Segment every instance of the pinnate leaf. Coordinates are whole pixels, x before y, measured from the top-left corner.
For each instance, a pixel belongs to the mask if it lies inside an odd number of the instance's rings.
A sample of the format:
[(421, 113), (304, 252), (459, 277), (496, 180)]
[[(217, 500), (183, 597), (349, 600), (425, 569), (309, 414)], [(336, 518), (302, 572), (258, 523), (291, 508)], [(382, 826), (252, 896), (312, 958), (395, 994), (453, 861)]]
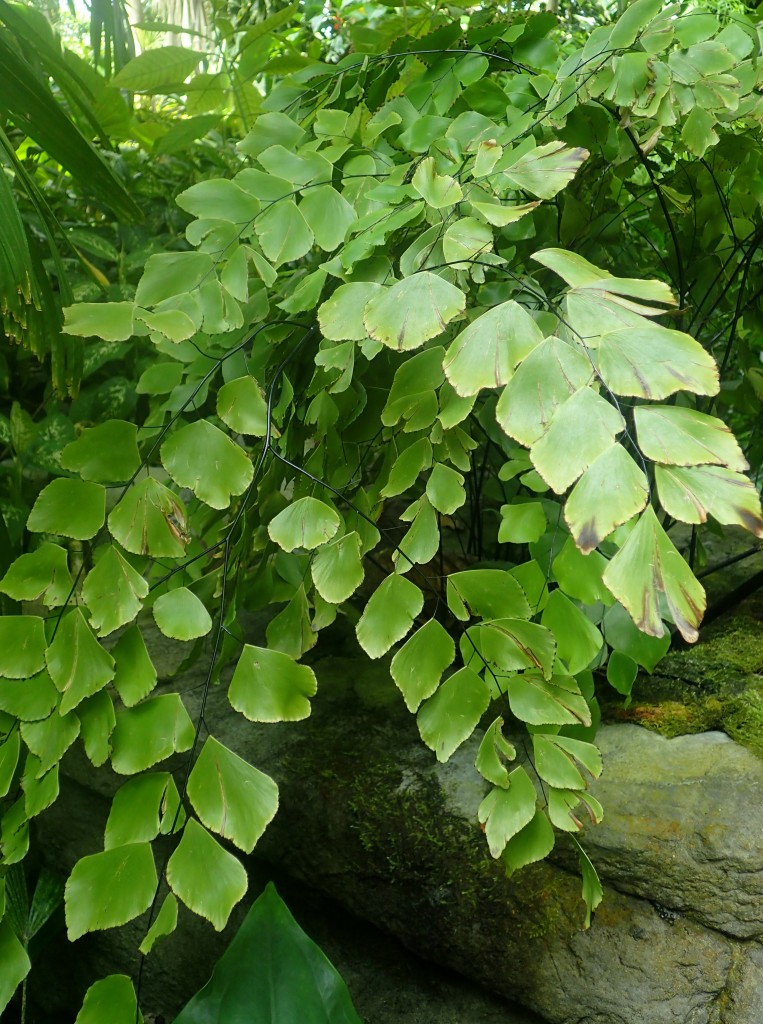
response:
[(571, 181), (582, 164), (590, 155), (588, 151), (580, 147), (570, 148), (558, 140), (537, 147), (503, 170), (504, 176), (517, 187), (524, 190), (541, 199), (551, 199)]

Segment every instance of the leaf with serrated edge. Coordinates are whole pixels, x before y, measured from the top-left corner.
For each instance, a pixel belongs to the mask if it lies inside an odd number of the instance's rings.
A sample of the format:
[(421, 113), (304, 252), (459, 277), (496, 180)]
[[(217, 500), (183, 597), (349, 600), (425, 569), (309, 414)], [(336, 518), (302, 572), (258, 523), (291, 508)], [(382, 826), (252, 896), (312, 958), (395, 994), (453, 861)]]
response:
[(351, 532), (330, 543), (318, 548), (311, 564), (311, 572), (316, 589), (324, 600), (339, 605), (350, 598), (363, 581), (364, 571), (360, 548), (360, 538), (357, 532)]
[(531, 725), (591, 725), (590, 709), (585, 699), (580, 692), (574, 678), (555, 675), (549, 680), (534, 672), (526, 672), (509, 679), (507, 685), (508, 697), (512, 712), (519, 719)]
[(195, 732), (193, 724), (182, 702), (180, 695), (176, 693), (165, 693), (118, 712), (116, 725), (112, 739), (112, 766), (118, 774), (130, 775), (143, 771), (175, 753), (184, 752), (192, 747)]
[(648, 506), (623, 545), (610, 562), (603, 576), (603, 581), (610, 591), (627, 610), (638, 627), (650, 636), (661, 637), (665, 631), (660, 612), (660, 593), (664, 595), (676, 626), (687, 642), (695, 642), (698, 636), (698, 629), (707, 603), (704, 590), (661, 526), (652, 508)]
[(132, 487), (113, 509), (108, 518), (109, 529), (113, 537), (128, 551), (135, 554), (149, 554), (155, 557), (181, 557), (185, 554), (186, 534), (186, 515), (184, 505), (176, 495), (153, 477), (148, 477)]
[(502, 759), (510, 761), (516, 759), (516, 749), (503, 735), (503, 727), (504, 721), (502, 717), (498, 717), (487, 729), (481, 742), (475, 762), (475, 766), (483, 777), (494, 785), (505, 788), (509, 787), (510, 777), (509, 771)]
[(85, 698), (95, 693), (113, 679), (115, 672), (115, 663), (110, 654), (100, 645), (79, 608), (75, 608), (63, 616), (55, 637), (46, 653), (47, 668), (52, 679), (62, 696), (59, 712), (62, 716), (74, 708)]
[(77, 472), (85, 480), (107, 483), (128, 480), (140, 465), (140, 456), (137, 444), (137, 428), (135, 424), (121, 420), (114, 419), (85, 430), (77, 439), (66, 446), (61, 453), (61, 464), (63, 468)]
[(402, 694), (409, 711), (415, 712), (423, 700), (431, 696), (437, 688), (443, 673), (452, 663), (455, 657), (455, 645), (451, 637), (441, 624), (432, 618), (412, 635), (392, 659), (391, 674)]
[(245, 852), (250, 853), (274, 816), (278, 807), (278, 787), (272, 778), (258, 770), (209, 735), (191, 772), (188, 782), (188, 796), (198, 816), (206, 827), (228, 839)]
[(154, 604), (153, 613), (157, 626), (164, 635), (176, 640), (189, 641), (207, 635), (212, 627), (212, 620), (202, 601), (188, 588), (181, 587), (161, 595)]
[(167, 867), (167, 881), (175, 895), (193, 912), (210, 921), (217, 931), (221, 931), (225, 926), (233, 908), (245, 895), (247, 887), (247, 873), (238, 859), (229, 853), (194, 819), (190, 818), (186, 824), (180, 843), (170, 858)]
[(566, 186), (575, 175), (582, 164), (590, 155), (588, 151), (580, 147), (571, 148), (559, 141), (554, 141), (533, 149), (503, 170), (503, 174), (517, 187), (527, 191), (541, 199), (551, 199)]
[(472, 616), (478, 616), (484, 619), (492, 619), (509, 617), (530, 618), (531, 609), (524, 591), (515, 578), (503, 569), (473, 569), (449, 575), (446, 589), (448, 607), (459, 620), (466, 621)]
[(127, 923), (148, 909), (153, 899), (158, 881), (150, 843), (138, 843), (116, 848), (82, 858), (76, 864), (66, 884), (65, 904), (68, 939), (72, 942), (87, 932), (115, 927)]
[(340, 285), (336, 290), (320, 307), (318, 313), (319, 326), (324, 337), (330, 340), (363, 340), (368, 336), (363, 320), (363, 313), (370, 300), (382, 292), (384, 286), (373, 282), (354, 282)]
[(97, 534), (103, 524), (105, 516), (105, 490), (102, 484), (58, 477), (46, 486), (38, 496), (27, 520), (27, 529), (31, 532), (55, 534), (78, 540), (89, 540)]
[(649, 494), (647, 478), (640, 468), (620, 444), (614, 444), (596, 459), (576, 483), (565, 505), (564, 517), (580, 551), (587, 554), (595, 549), (617, 527), (628, 521), (645, 507)]
[(42, 600), (47, 607), (59, 607), (65, 603), (71, 591), (73, 582), (68, 567), (68, 554), (64, 548), (53, 543), (45, 542), (33, 551), (19, 556), (10, 566), (0, 582), (0, 592), (4, 593), (16, 601), (31, 601)]
[(510, 300), (488, 310), (474, 320), (457, 336), (448, 349), (443, 362), (443, 367), (448, 380), (460, 396), (476, 395), (481, 389), (507, 385), (515, 369), (543, 339), (542, 333), (529, 313), (516, 302)]

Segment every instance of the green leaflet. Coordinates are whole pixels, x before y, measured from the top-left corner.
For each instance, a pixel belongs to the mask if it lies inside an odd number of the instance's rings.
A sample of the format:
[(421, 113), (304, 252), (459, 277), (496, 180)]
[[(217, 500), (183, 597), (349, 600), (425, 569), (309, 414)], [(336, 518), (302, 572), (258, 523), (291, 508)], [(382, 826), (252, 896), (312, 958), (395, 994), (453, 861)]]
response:
[(73, 582), (68, 567), (68, 558), (66, 550), (62, 546), (45, 542), (32, 552), (20, 555), (11, 565), (0, 583), (0, 591), (17, 601), (31, 601), (42, 600), (47, 607), (53, 608), (63, 606), (71, 591)]
[(356, 635), (361, 646), (371, 658), (379, 658), (408, 633), (423, 606), (423, 595), (419, 588), (403, 577), (393, 573), (382, 582), (368, 601), (356, 628)]
[(233, 708), (252, 721), (264, 722), (299, 721), (309, 716), (311, 711), (310, 699), (317, 691), (317, 681), (313, 670), (306, 666), (297, 664), (291, 657), (278, 651), (246, 645), (239, 658), (228, 692), (229, 699)]
[(278, 806), (278, 787), (272, 779), (255, 768), (210, 736), (206, 741), (191, 773), (188, 784), (188, 795), (194, 809), (206, 827), (228, 839), (245, 852), (251, 853), (257, 841), (275, 814)]
[(553, 734), (534, 733), (533, 737), (534, 761), (536, 769), (541, 778), (550, 785), (562, 789), (584, 790), (587, 785), (576, 765), (576, 761), (594, 777), (598, 777), (602, 769), (601, 755), (593, 744)]
[(59, 693), (46, 670), (30, 678), (10, 679), (0, 679), (0, 710), (23, 721), (37, 721), (47, 718), (56, 706), (59, 699)]
[(336, 533), (340, 525), (340, 517), (332, 508), (318, 499), (308, 496), (297, 500), (272, 519), (268, 527), (268, 532), (271, 539), (287, 552), (299, 548), (313, 549), (330, 540)]
[(53, 712), (43, 720), (32, 722), (22, 722), (20, 728), (22, 737), (27, 747), (39, 759), (38, 776), (42, 775), (60, 761), (66, 751), (80, 733), (80, 723), (74, 712), (63, 715)]
[(484, 262), (481, 258), (493, 250), (493, 233), (491, 227), (476, 218), (467, 217), (458, 220), (447, 228), (442, 240), (444, 260), (456, 270), (468, 270), (472, 261), (479, 265)]
[[(113, 927), (126, 923), (145, 911), (152, 901), (158, 882), (150, 843), (137, 843), (111, 849), (80, 859), (75, 866), (66, 884), (65, 901), (67, 932), (70, 942), (88, 932)], [(119, 878), (121, 884), (115, 885), (115, 878)]]
[(168, 772), (155, 772), (136, 777), (123, 784), (114, 796), (105, 829), (104, 846), (106, 850), (133, 844), (148, 843), (160, 834), (166, 834), (172, 831), (177, 814), (180, 825), (185, 818), (180, 807), (180, 799), (173, 777)]
[(177, 898), (170, 892), (166, 896), (156, 917), (139, 947), (139, 951), (145, 956), (149, 954), (158, 940), (171, 934), (177, 928), (178, 912)]
[(298, 208), (319, 246), (328, 252), (333, 251), (343, 242), (350, 228), (358, 218), (354, 208), (342, 195), (329, 185), (325, 185), (306, 192)]
[(66, 334), (88, 337), (98, 337), (110, 342), (124, 341), (130, 339), (135, 332), (134, 321), (134, 304), (130, 302), (111, 302), (107, 303), (77, 303), (64, 309), (65, 321), (62, 332)]
[(508, 680), (507, 689), (511, 710), (516, 717), (530, 725), (590, 725), (591, 719), (589, 707), (573, 677), (555, 674), (549, 680), (536, 672), (526, 672), (520, 675), (515, 675)]
[(439, 209), (452, 205), (460, 201), (463, 195), (461, 187), (455, 179), (448, 175), (438, 175), (435, 169), (435, 161), (433, 157), (428, 157), (419, 163), (413, 176), (412, 181), (413, 188), (425, 201), (432, 208)]
[(543, 506), (540, 502), (526, 502), (521, 504), (505, 505), (501, 507), (501, 522), (498, 534), (498, 543), (532, 543), (538, 540), (546, 531), (547, 521)]
[(516, 748), (504, 737), (503, 732), (504, 718), (498, 717), (487, 729), (481, 742), (475, 762), (475, 766), (481, 775), (495, 786), (506, 788), (510, 785), (510, 774), (504, 762), (514, 760), (516, 756)]
[(111, 652), (116, 664), (116, 668), (113, 683), (125, 707), (131, 707), (149, 694), (157, 683), (157, 674), (149, 655), (141, 632), (136, 624), (124, 632)]
[(300, 208), (291, 200), (281, 200), (271, 206), (256, 219), (255, 226), (258, 240), (266, 257), (277, 267), (284, 263), (299, 259), (311, 249), (314, 242), (314, 236)]
[[(604, 451), (578, 480), (565, 505), (564, 516), (577, 545), (583, 554), (591, 553), (616, 527), (628, 521), (645, 507), (649, 494), (647, 477), (621, 445), (615, 444)], [(617, 488), (611, 487), (615, 478), (620, 483)]]
[(462, 653), (466, 662), (478, 667), (485, 662), (497, 673), (502, 674), (529, 669), (539, 669), (547, 680), (551, 676), (556, 650), (555, 636), (544, 626), (517, 618), (499, 618), (486, 621), (466, 630), (461, 643)]
[(249, 375), (227, 382), (218, 392), (216, 409), (218, 416), (230, 429), (238, 433), (261, 437), (265, 436), (268, 428), (266, 403), (261, 390), (255, 379)]
[[(174, 433), (162, 444), (161, 455), (163, 466), (178, 485), (192, 489), (197, 497), (215, 509), (227, 508), (233, 496), (243, 493), (252, 481), (253, 467), (246, 453), (218, 428), (204, 420), (197, 420)], [(214, 466), (214, 472), (209, 471), (210, 466)]]
[(355, 592), (364, 579), (364, 570), (361, 558), (361, 541), (359, 535), (354, 531), (318, 548), (311, 564), (311, 573), (317, 592), (327, 601), (334, 604), (342, 604)]
[(100, 636), (105, 636), (135, 619), (149, 590), (148, 582), (127, 562), (114, 545), (109, 544), (102, 553), (95, 566), (86, 576), (82, 589), (82, 596), (90, 612), (90, 624)]
[(451, 515), (460, 508), (466, 502), (466, 493), (463, 485), (464, 481), (463, 475), (441, 463), (436, 463), (430, 474), (426, 486), (426, 495), (432, 506), (440, 513), (444, 515)]
[(490, 688), (487, 682), (469, 667), (464, 667), (452, 675), (440, 686), (432, 697), (425, 701), (418, 711), (417, 722), (422, 739), (436, 754), (438, 762), (446, 762), (455, 750), (471, 735), (490, 702)]
[(197, 183), (179, 194), (175, 200), (181, 208), (196, 217), (230, 221), (241, 226), (245, 225), (259, 214), (260, 203), (253, 195), (238, 186), (235, 182), (225, 179), (212, 179)]
[(383, 291), (381, 284), (369, 281), (345, 284), (339, 286), (329, 299), (319, 307), (318, 315), (321, 331), (324, 337), (331, 340), (362, 340), (368, 336), (364, 321), (364, 312), (371, 299)]
[(521, 868), (545, 858), (553, 848), (555, 839), (553, 831), (545, 814), (541, 809), (537, 808), (534, 816), (530, 822), (509, 840), (501, 856), (508, 874), (512, 874)]
[(570, 148), (558, 141), (539, 146), (507, 167), (502, 167), (502, 173), (514, 186), (527, 191), (541, 199), (551, 199), (566, 186), (589, 156), (589, 152), (581, 147)]
[(570, 675), (574, 676), (589, 666), (602, 650), (603, 640), (598, 629), (573, 602), (558, 589), (551, 593), (542, 614), (541, 623), (552, 631), (557, 643), (557, 656), (566, 667)]
[(136, 292), (135, 301), (140, 306), (148, 308), (170, 297), (193, 291), (207, 278), (214, 273), (214, 262), (209, 254), (198, 252), (170, 252), (151, 255), (148, 260)]
[(80, 721), (81, 728), (80, 732), (87, 757), (95, 767), (99, 767), (107, 761), (111, 753), (111, 735), (116, 723), (115, 711), (111, 697), (108, 691), (104, 689), (81, 701), (76, 710), (76, 714)]
[(108, 517), (108, 526), (113, 537), (129, 552), (136, 554), (149, 554), (155, 557), (181, 557), (185, 554), (186, 534), (186, 513), (183, 503), (174, 493), (154, 478), (148, 477), (129, 489), (127, 493), (118, 503)]
[(137, 1001), (132, 982), (126, 975), (110, 975), (92, 984), (87, 992), (81, 1009), (74, 1024), (99, 1024), (107, 1019), (114, 1024), (142, 1024), (144, 1018), (137, 1007)]
[(444, 350), (441, 346), (435, 346), (411, 356), (397, 368), (381, 417), (384, 426), (394, 426), (402, 418), (406, 420), (418, 419), (422, 406), (426, 403), (430, 403), (434, 406), (432, 418), (425, 425), (431, 423), (436, 413), (436, 404), (434, 393), (444, 380), (442, 365)]
[(134, 424), (120, 420), (111, 420), (88, 429), (75, 441), (65, 447), (61, 456), (62, 467), (79, 473), (83, 480), (107, 483), (129, 480), (140, 466), (140, 456), (136, 442), (137, 429)]
[(661, 504), (667, 513), (680, 521), (692, 523), (704, 523), (709, 514), (720, 523), (742, 526), (758, 537), (763, 536), (763, 518), (761, 514), (760, 497), (756, 488), (746, 477), (723, 466), (696, 466), (687, 468), (658, 465), (655, 469), (655, 478)]
[(532, 613), (525, 592), (515, 578), (504, 570), (492, 569), (475, 569), (451, 574), (447, 581), (447, 595), (448, 607), (459, 620), (467, 621), (471, 615), (487, 619), (512, 617), (529, 618)]
[(153, 607), (154, 618), (161, 632), (166, 636), (176, 640), (189, 641), (206, 635), (212, 628), (212, 619), (200, 599), (189, 588), (181, 587), (168, 592), (157, 599)]
[(61, 620), (57, 633), (46, 653), (47, 668), (53, 681), (62, 696), (58, 714), (63, 715), (75, 708), (85, 698), (95, 693), (113, 679), (115, 672), (115, 664), (113, 658), (98, 642), (80, 609), (76, 608), (65, 614)]
[(455, 658), (455, 645), (451, 637), (440, 623), (432, 618), (416, 631), (396, 653), (392, 660), (390, 669), (393, 679), (403, 695), (408, 710), (415, 713), (421, 702), (431, 696), (436, 690), (444, 671), (451, 665)]
[(112, 740), (112, 751), (111, 760), (114, 771), (120, 774), (136, 774), (147, 769), (176, 752), (184, 752), (192, 747), (194, 735), (194, 727), (179, 695), (175, 693), (167, 693), (151, 698), (118, 713)]
[(496, 859), (501, 855), (508, 841), (532, 821), (536, 811), (537, 794), (532, 782), (524, 768), (518, 767), (508, 774), (507, 785), (493, 788), (480, 805), (478, 813), (479, 821), (483, 824), (491, 855)]
[(159, 49), (146, 51), (128, 62), (113, 79), (113, 85), (117, 88), (136, 92), (159, 93), (175, 91), (199, 64), (206, 54), (179, 46), (164, 46)]
[(223, 929), (233, 908), (244, 896), (247, 888), (246, 871), (238, 860), (224, 849), (194, 818), (188, 818), (179, 844), (170, 858), (167, 867), (167, 880), (173, 892), (190, 910), (210, 921), (218, 932)]
[(6, 1008), (16, 990), (31, 969), (31, 962), (24, 948), (6, 918), (0, 921), (0, 962), (3, 966), (0, 976), (0, 1013)]
[(37, 616), (9, 616), (0, 617), (0, 675), (12, 679), (28, 678), (40, 672), (45, 667), (45, 654), (46, 644), (43, 619)]
[(675, 406), (654, 405), (639, 407), (633, 411), (640, 448), (645, 457), (661, 463), (676, 466), (714, 465), (725, 466), (734, 471), (743, 472), (750, 468), (734, 436), (725, 424), (716, 418), (691, 409)]
[(463, 292), (437, 275), (426, 271), (422, 271), (385, 289), (370, 300), (366, 306), (363, 319), (368, 335), (395, 350), (404, 351), (419, 347), (426, 341), (441, 334), (449, 322), (465, 309), (465, 296)]
[(682, 636), (689, 642), (696, 641), (698, 634), (697, 630), (705, 609), (706, 601), (705, 592), (661, 526), (652, 508), (648, 505), (622, 547), (610, 562), (603, 576), (604, 583), (621, 604), (626, 608), (640, 630), (652, 636), (663, 637), (664, 627), (660, 613), (660, 596), (664, 595), (669, 611)]
[(54, 534), (80, 540), (89, 540), (97, 534), (105, 520), (105, 490), (101, 484), (59, 477), (47, 485), (39, 495), (31, 511), (26, 527), (30, 532)]
[(476, 395), (481, 389), (502, 386), (508, 383), (515, 369), (543, 339), (542, 333), (529, 313), (515, 301), (510, 300), (488, 310), (471, 322), (469, 326), (459, 334), (447, 350), (443, 364), (445, 374), (457, 393), (462, 396)]

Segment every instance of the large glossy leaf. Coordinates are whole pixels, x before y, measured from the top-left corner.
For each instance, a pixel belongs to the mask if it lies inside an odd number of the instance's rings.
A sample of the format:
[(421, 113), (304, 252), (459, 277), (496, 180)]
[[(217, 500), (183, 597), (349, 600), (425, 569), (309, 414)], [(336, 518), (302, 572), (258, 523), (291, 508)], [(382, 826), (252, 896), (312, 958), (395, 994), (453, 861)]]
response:
[(210, 921), (218, 932), (223, 929), (233, 908), (245, 894), (247, 887), (247, 877), (245, 869), (235, 856), (229, 853), (193, 818), (188, 818), (179, 844), (169, 860), (166, 873), (168, 883), (175, 894), (190, 910)]
[(194, 727), (178, 693), (165, 693), (119, 712), (112, 740), (112, 766), (118, 774), (135, 774), (148, 768), (177, 752), (184, 752), (192, 747), (194, 736)]
[(256, 843), (275, 814), (278, 807), (278, 788), (273, 779), (258, 770), (209, 735), (192, 770), (188, 783), (188, 796), (199, 818), (206, 827), (228, 839), (245, 852), (251, 853)]
[(245, 644), (235, 669), (228, 693), (231, 705), (251, 721), (266, 722), (299, 721), (309, 716), (311, 711), (310, 699), (317, 691), (317, 680), (311, 667), (298, 664), (290, 657), (282, 652)]
[(52, 679), (62, 696), (59, 711), (62, 716), (74, 708), (85, 698), (95, 693), (113, 679), (115, 672), (115, 664), (113, 658), (98, 642), (80, 609), (76, 608), (64, 614), (55, 637), (46, 653), (47, 668)]
[(11, 679), (28, 678), (40, 672), (45, 667), (45, 652), (46, 644), (43, 619), (38, 616), (25, 615), (21, 616), (6, 615), (0, 618), (0, 675)]
[(43, 489), (34, 504), (27, 523), (27, 529), (31, 532), (55, 534), (79, 540), (89, 540), (100, 530), (105, 518), (105, 490), (101, 484), (66, 478), (59, 478), (54, 480)]
[(251, 908), (228, 948), (215, 967), (211, 979), (180, 1013), (173, 1024), (232, 1024), (237, 1020), (245, 1020), (250, 1024), (283, 1024), (294, 1020), (304, 1024), (361, 1024), (346, 987), (321, 950), (302, 932), (271, 883)]
[(359, 643), (371, 658), (379, 658), (408, 633), (423, 606), (423, 595), (420, 589), (403, 577), (393, 573), (384, 580), (370, 598), (356, 627), (356, 632)]
[(128, 551), (135, 554), (149, 554), (155, 557), (181, 557), (185, 554), (186, 533), (186, 515), (184, 505), (174, 493), (153, 477), (149, 477), (130, 488), (109, 515), (108, 522), (109, 529), (115, 539)]
[(437, 620), (431, 619), (412, 635), (392, 659), (391, 668), (392, 677), (403, 695), (406, 705), (411, 712), (415, 712), (423, 700), (431, 696), (435, 691), (445, 670), (451, 665), (455, 658), (455, 645), (450, 635)]
[(490, 309), (472, 321), (468, 327), (457, 336), (448, 349), (443, 362), (446, 377), (460, 396), (476, 395), (482, 388), (491, 388), (507, 384), (515, 368), (543, 339), (542, 333), (529, 313), (515, 301), (510, 300)]
[(87, 992), (81, 1009), (74, 1024), (102, 1024), (107, 1020), (112, 1024), (142, 1024), (144, 1018), (137, 1007), (137, 1000), (131, 979), (125, 975), (110, 975), (92, 984)]
[(308, 496), (296, 500), (271, 520), (267, 530), (271, 539), (287, 552), (300, 548), (313, 549), (331, 540), (339, 528), (341, 520), (335, 510), (318, 499)]
[(505, 432), (528, 448), (543, 435), (557, 407), (568, 399), (571, 394), (588, 384), (593, 375), (593, 368), (590, 361), (578, 347), (569, 344), (556, 337), (551, 337), (538, 344), (520, 365), (500, 397), (496, 409), (496, 419)]
[(649, 492), (647, 478), (642, 470), (620, 444), (614, 444), (598, 457), (581, 477), (573, 489), (565, 505), (564, 516), (579, 549), (585, 554), (593, 551), (618, 526), (626, 522), (643, 509), (647, 503)]
[(251, 482), (253, 475), (252, 463), (242, 448), (237, 445), (221, 430), (205, 420), (198, 420), (173, 433), (161, 447), (161, 456), (164, 467), (179, 486), (190, 488), (199, 499), (216, 509), (228, 508), (232, 496), (242, 494)]
[(440, 685), (434, 695), (423, 703), (418, 712), (417, 721), (422, 740), (436, 753), (438, 762), (446, 762), (455, 750), (471, 735), (488, 706), (491, 698), (490, 688), (487, 682), (471, 668), (464, 667), (452, 675)]
[(385, 289), (370, 300), (365, 308), (364, 321), (367, 333), (373, 338), (393, 349), (403, 351), (419, 347), (426, 341), (441, 334), (449, 323), (465, 308), (465, 296), (462, 291), (435, 274), (425, 271), (404, 279)]
[(521, 765), (508, 774), (507, 786), (494, 787), (480, 804), (478, 814), (479, 820), (483, 824), (491, 855), (495, 858), (499, 857), (505, 848), (507, 842), (531, 821), (535, 815), (537, 796), (535, 788), (525, 769)]
[(97, 563), (85, 579), (82, 589), (82, 596), (90, 612), (90, 624), (100, 636), (105, 636), (135, 619), (149, 590), (148, 582), (127, 562), (114, 545), (110, 543), (102, 553)]
[(673, 620), (685, 640), (693, 642), (697, 639), (699, 626), (706, 606), (705, 592), (682, 557), (661, 526), (652, 508), (648, 506), (622, 547), (610, 562), (603, 576), (604, 583), (621, 604), (626, 608), (638, 627), (651, 636), (661, 637), (665, 631), (660, 611), (660, 600), (663, 595)]
[(742, 472), (750, 468), (734, 436), (725, 424), (717, 418), (684, 407), (663, 405), (655, 406), (639, 406), (634, 412), (639, 446), (645, 457), (660, 463), (676, 466), (714, 465), (725, 466), (732, 470)]
[(147, 910), (153, 899), (158, 881), (150, 843), (137, 843), (111, 849), (79, 859), (66, 883), (65, 902), (67, 933), (71, 942), (88, 932), (115, 927), (126, 923)]
[(660, 501), (666, 512), (677, 520), (689, 523), (704, 523), (709, 515), (722, 524), (743, 526), (758, 537), (763, 536), (763, 520), (759, 493), (754, 485), (742, 474), (722, 466), (707, 465), (690, 467), (666, 466), (658, 465), (655, 469), (655, 478)]

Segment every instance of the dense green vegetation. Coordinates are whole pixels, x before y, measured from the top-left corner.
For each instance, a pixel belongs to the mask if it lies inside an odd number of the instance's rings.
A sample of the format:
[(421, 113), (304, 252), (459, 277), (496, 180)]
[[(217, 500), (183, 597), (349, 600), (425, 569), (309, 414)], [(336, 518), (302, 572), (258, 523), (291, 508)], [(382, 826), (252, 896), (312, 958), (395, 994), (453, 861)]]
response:
[[(68, 938), (123, 924), (152, 909), (142, 954), (176, 926), (178, 900), (221, 929), (248, 886), (238, 851), (249, 854), (278, 808), (277, 785), (190, 717), (171, 681), (157, 687), (150, 632), (193, 644), (189, 657), (206, 659), (208, 689), (231, 666), (230, 710), (258, 723), (304, 719), (317, 686), (308, 654), (338, 615), (350, 621), (370, 659), (392, 654), (391, 673), (427, 744), (443, 762), (482, 724), (485, 729), (475, 768), (492, 786), (478, 813), (492, 854), (512, 872), (551, 853), (557, 829), (575, 836), (603, 814), (587, 783), (599, 773), (597, 686), (610, 685), (627, 699), (639, 668), (651, 672), (675, 634), (694, 642), (705, 609), (703, 533), (732, 524), (763, 536), (757, 481), (763, 459), (761, 333), (761, 35), (754, 15), (638, 0), (612, 21), (603, 9), (569, 15), (423, 4), (239, 10), (218, 5), (192, 47), (175, 43), (135, 52), (120, 6), (99, 11), (91, 60), (67, 49), (38, 9), (0, 2), (0, 223), (1, 396), (0, 531), (0, 769), (2, 873), (17, 886), (34, 819), (58, 797), (60, 759), (77, 742), (96, 768), (108, 764), (126, 779), (113, 801), (102, 849), (79, 861), (65, 884)], [(27, 937), (10, 912), (0, 923), (0, 1006), (8, 1002), (28, 971)], [(133, 985), (112, 979), (90, 996), (81, 1024), (136, 1012)], [(593, 866), (578, 843), (588, 915), (602, 894)], [(272, 608), (266, 635), (245, 643), (241, 615)], [(152, 842), (163, 834), (178, 840), (167, 861), (155, 861)]]

